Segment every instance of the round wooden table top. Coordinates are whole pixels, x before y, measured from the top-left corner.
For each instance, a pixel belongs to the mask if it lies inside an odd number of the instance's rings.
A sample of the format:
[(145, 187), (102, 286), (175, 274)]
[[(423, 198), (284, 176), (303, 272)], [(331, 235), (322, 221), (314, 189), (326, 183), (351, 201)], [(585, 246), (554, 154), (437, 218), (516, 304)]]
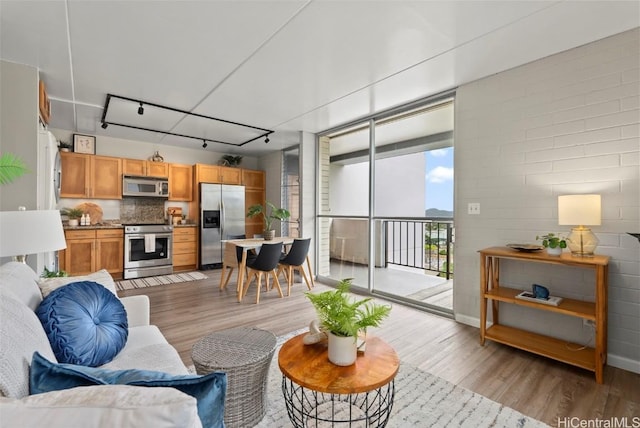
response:
[(352, 366), (339, 366), (329, 362), (326, 341), (311, 345), (302, 344), (306, 332), (285, 342), (279, 352), (278, 361), (280, 369), (285, 376), (300, 386), (320, 392), (336, 394), (350, 394), (366, 392), (379, 388), (391, 382), (396, 375), (399, 367), (399, 359), (394, 349), (378, 337), (368, 337), (366, 341), (366, 351), (358, 354), (356, 361)]

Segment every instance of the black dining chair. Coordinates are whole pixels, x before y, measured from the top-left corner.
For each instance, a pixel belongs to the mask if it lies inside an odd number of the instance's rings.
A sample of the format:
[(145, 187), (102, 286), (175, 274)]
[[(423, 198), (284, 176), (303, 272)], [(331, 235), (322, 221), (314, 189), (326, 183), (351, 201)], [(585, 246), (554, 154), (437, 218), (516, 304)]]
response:
[(271, 244), (266, 243), (262, 244), (259, 254), (251, 263), (247, 263), (248, 271), (248, 280), (245, 284), (242, 296), (244, 298), (253, 279), (256, 278), (257, 286), (257, 291), (256, 304), (260, 303), (259, 302), (263, 273), (266, 277), (266, 289), (269, 290), (269, 273), (273, 278), (280, 297), (284, 297), (276, 273), (276, 269), (280, 260), (283, 244), (279, 242)]
[[(293, 281), (293, 273), (297, 270), (304, 279), (309, 290), (311, 290), (314, 286), (310, 262), (308, 255), (310, 246), (311, 238), (305, 239), (294, 239), (293, 243), (289, 251), (284, 258), (281, 259), (278, 266), (277, 277), (283, 272), (288, 285), (288, 297), (290, 294)], [(305, 260), (307, 263), (309, 277), (305, 272), (304, 265)]]
[[(234, 269), (234, 268), (239, 266), (242, 260), (243, 252), (242, 247), (236, 246), (236, 259), (232, 262), (228, 259), (223, 259), (222, 276), (221, 284), (219, 289), (224, 289), (227, 285)], [(254, 250), (248, 250), (247, 253), (246, 260), (247, 264), (253, 261), (257, 256)], [(242, 239), (246, 239), (246, 234), (241, 234), (239, 235), (228, 235), (228, 240)], [(240, 272), (238, 270), (238, 276), (237, 283), (239, 283), (239, 276)], [(226, 270), (229, 269), (228, 274), (227, 274)], [(241, 290), (237, 290), (238, 292)]]

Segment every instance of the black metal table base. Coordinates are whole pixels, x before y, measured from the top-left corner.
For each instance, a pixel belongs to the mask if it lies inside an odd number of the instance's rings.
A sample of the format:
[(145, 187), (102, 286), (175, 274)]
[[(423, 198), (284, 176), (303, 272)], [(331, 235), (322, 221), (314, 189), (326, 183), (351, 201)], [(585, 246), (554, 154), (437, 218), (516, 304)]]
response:
[(283, 375), (282, 384), (282, 389), (289, 418), (294, 426), (302, 428), (335, 427), (383, 427), (387, 424), (394, 400), (395, 388), (393, 380), (389, 383), (377, 389), (368, 392), (353, 394), (334, 394), (318, 392), (298, 385)]

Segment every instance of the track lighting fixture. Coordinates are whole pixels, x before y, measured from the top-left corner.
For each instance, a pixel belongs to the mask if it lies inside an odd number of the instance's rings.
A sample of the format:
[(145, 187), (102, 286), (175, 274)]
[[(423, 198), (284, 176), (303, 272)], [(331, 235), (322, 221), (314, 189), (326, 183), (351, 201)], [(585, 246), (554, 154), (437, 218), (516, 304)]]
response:
[(265, 138), (265, 144), (268, 144), (270, 140), (269, 139), (267, 135)]
[(140, 101), (140, 105), (138, 109), (138, 113), (139, 115), (143, 115), (144, 113), (143, 103), (141, 102)]
[(104, 122), (101, 124), (101, 128), (103, 129), (107, 129), (108, 125), (106, 122)]
[(206, 140), (203, 139), (203, 143), (202, 147), (205, 148), (206, 148), (208, 144), (207, 144)]

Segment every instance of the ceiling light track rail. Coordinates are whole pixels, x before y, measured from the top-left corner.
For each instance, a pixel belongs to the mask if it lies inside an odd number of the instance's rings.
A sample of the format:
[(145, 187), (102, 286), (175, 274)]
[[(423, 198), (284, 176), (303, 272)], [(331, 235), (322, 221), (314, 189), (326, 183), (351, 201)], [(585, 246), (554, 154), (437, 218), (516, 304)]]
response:
[[(204, 143), (210, 142), (241, 147), (251, 142), (265, 137), (265, 143), (269, 142), (268, 136), (275, 131), (263, 128), (228, 120), (200, 114), (172, 107), (133, 98), (108, 93), (105, 102), (101, 119), (101, 127), (104, 129), (111, 125), (174, 136), (198, 140)], [(111, 121), (107, 119), (108, 110), (112, 98), (131, 102), (137, 105), (137, 114), (141, 116), (144, 115), (144, 106), (148, 106), (175, 112), (190, 116), (192, 116), (253, 130), (260, 131), (260, 135), (239, 143), (235, 143), (196, 136), (156, 129), (152, 129), (147, 127), (128, 124)], [(202, 147), (206, 147), (205, 143)]]

